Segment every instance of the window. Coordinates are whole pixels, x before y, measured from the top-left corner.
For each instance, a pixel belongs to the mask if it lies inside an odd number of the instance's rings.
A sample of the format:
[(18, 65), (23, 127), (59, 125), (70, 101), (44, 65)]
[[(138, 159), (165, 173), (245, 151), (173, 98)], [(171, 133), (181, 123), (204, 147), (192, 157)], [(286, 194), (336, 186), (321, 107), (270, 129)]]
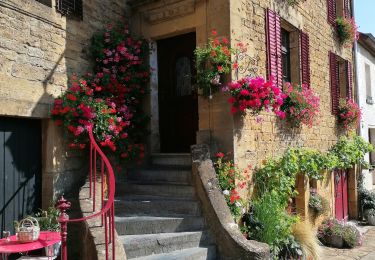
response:
[(56, 6), (57, 11), (63, 15), (70, 17), (74, 17), (82, 20), (83, 14), (82, 0), (56, 0), (57, 2), (57, 8)]
[(266, 14), (267, 33), (267, 75), (270, 80), (271, 76), (272, 76), (276, 84), (280, 87), (286, 82), (290, 82), (299, 84), (301, 83), (309, 85), (310, 81), (309, 47), (309, 38), (307, 34), (297, 29), (286, 21), (281, 19), (277, 13), (267, 8)]
[(332, 108), (332, 113), (336, 115), (338, 107), (340, 98), (345, 98), (352, 99), (352, 66), (350, 62), (345, 60), (333, 53), (329, 51), (330, 75), (331, 94)]
[(331, 25), (335, 25), (335, 20), (339, 17), (344, 17), (351, 18), (352, 16), (351, 4), (351, 0), (327, 0), (327, 7), (328, 21)]
[(372, 95), (372, 88), (371, 75), (371, 71), (370, 66), (369, 64), (365, 64), (365, 72), (366, 90), (366, 102), (369, 104), (373, 104)]
[(35, 0), (38, 2), (47, 6), (52, 7), (52, 0)]
[(290, 35), (289, 32), (284, 29), (282, 29), (281, 32), (281, 37), (282, 39), (281, 44), (281, 48), (282, 58), (281, 56), (282, 62), (282, 75), (283, 83), (287, 82), (291, 82), (291, 73), (290, 54), (290, 38), (289, 40)]

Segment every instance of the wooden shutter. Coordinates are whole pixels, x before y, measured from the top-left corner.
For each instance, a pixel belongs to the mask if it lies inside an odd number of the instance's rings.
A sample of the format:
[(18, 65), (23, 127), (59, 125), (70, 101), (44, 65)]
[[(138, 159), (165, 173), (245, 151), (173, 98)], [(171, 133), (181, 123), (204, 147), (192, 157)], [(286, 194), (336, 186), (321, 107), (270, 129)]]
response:
[(281, 26), (280, 17), (273, 11), (267, 8), (266, 13), (266, 23), (267, 45), (267, 75), (269, 80), (272, 76), (276, 85), (282, 88), (282, 72), (281, 49)]
[(335, 54), (331, 52), (329, 52), (330, 72), (330, 79), (331, 93), (332, 113), (335, 114), (337, 113), (339, 102), (339, 95), (340, 97), (338, 80), (339, 79), (337, 58)]
[(352, 66), (350, 62), (349, 61), (345, 61), (346, 77), (347, 75), (346, 84), (346, 95), (348, 99), (352, 99), (353, 97), (353, 79)]
[(76, 17), (82, 19), (83, 13), (82, 0), (57, 0), (57, 7), (56, 5), (57, 12), (61, 13), (63, 15), (72, 17)]
[(328, 17), (328, 21), (331, 25), (335, 25), (336, 15), (336, 0), (327, 0), (327, 9)]
[(309, 45), (309, 38), (308, 34), (307, 34), (302, 31), (300, 31), (300, 59), (301, 65), (300, 63), (301, 69), (301, 80), (302, 84), (306, 84), (306, 85), (310, 86), (310, 64)]
[(47, 6), (52, 7), (52, 2), (51, 1), (53, 0), (36, 0), (36, 1), (41, 3)]
[(351, 1), (349, 0), (344, 0), (344, 14), (346, 18), (350, 18), (352, 17), (351, 10)]

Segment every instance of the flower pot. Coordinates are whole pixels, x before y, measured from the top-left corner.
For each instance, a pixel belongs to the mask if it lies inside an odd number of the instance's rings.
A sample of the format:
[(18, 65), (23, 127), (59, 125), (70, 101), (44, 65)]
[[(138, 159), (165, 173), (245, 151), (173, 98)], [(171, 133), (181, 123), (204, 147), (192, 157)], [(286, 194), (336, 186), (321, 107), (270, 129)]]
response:
[(367, 220), (369, 224), (369, 225), (374, 226), (375, 226), (375, 215), (369, 215), (367, 216)]
[(329, 238), (329, 243), (332, 247), (339, 248), (343, 248), (344, 244), (344, 241), (342, 237), (337, 235), (331, 235)]

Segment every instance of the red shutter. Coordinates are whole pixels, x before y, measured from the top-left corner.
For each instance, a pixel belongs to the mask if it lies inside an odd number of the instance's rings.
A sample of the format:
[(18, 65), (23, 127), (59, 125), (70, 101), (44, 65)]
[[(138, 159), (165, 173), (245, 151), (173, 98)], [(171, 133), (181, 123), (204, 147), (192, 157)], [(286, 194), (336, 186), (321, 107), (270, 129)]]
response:
[(273, 11), (267, 8), (266, 15), (266, 23), (267, 45), (267, 76), (269, 80), (272, 76), (276, 85), (280, 87), (282, 86), (282, 73), (281, 50), (281, 26), (280, 17)]
[(335, 25), (336, 15), (336, 0), (327, 0), (327, 9), (328, 17), (328, 21), (331, 25)]
[(351, 12), (351, 1), (349, 0), (344, 0), (344, 14), (346, 18), (350, 18), (352, 17)]
[(339, 95), (338, 75), (338, 69), (337, 58), (335, 54), (331, 52), (329, 52), (330, 72), (330, 80), (331, 92), (332, 112), (334, 114), (336, 114), (338, 109), (339, 99), (340, 93)]
[(352, 66), (350, 62), (349, 61), (345, 61), (346, 75), (347, 77), (346, 95), (348, 99), (352, 99), (353, 97), (353, 81)]
[(308, 34), (307, 34), (302, 31), (300, 31), (300, 59), (301, 65), (300, 63), (301, 69), (301, 80), (302, 84), (307, 84), (310, 88), (310, 64), (309, 45), (309, 38)]

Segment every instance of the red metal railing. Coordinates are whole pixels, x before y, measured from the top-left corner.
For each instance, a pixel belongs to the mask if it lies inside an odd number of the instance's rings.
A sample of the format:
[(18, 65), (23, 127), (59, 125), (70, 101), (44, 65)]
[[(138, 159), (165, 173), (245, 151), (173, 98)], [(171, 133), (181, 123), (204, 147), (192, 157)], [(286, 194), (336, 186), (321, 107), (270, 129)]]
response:
[[(105, 242), (105, 259), (108, 260), (110, 252), (110, 246), (112, 246), (112, 260), (115, 260), (114, 212), (115, 177), (113, 169), (108, 159), (95, 141), (92, 131), (92, 126), (88, 126), (88, 130), (90, 141), (90, 150), (89, 183), (89, 197), (92, 201), (92, 214), (82, 218), (76, 219), (70, 219), (66, 212), (70, 208), (71, 204), (62, 196), (55, 206), (60, 210), (59, 220), (61, 231), (61, 260), (67, 260), (67, 224), (74, 222), (81, 222), (98, 217), (101, 217), (101, 226), (104, 226)], [(100, 203), (98, 206), (97, 198), (97, 189), (96, 185), (98, 177), (100, 178)], [(99, 205), (101, 210), (96, 210)], [(98, 169), (100, 169), (100, 174), (98, 174)]]

